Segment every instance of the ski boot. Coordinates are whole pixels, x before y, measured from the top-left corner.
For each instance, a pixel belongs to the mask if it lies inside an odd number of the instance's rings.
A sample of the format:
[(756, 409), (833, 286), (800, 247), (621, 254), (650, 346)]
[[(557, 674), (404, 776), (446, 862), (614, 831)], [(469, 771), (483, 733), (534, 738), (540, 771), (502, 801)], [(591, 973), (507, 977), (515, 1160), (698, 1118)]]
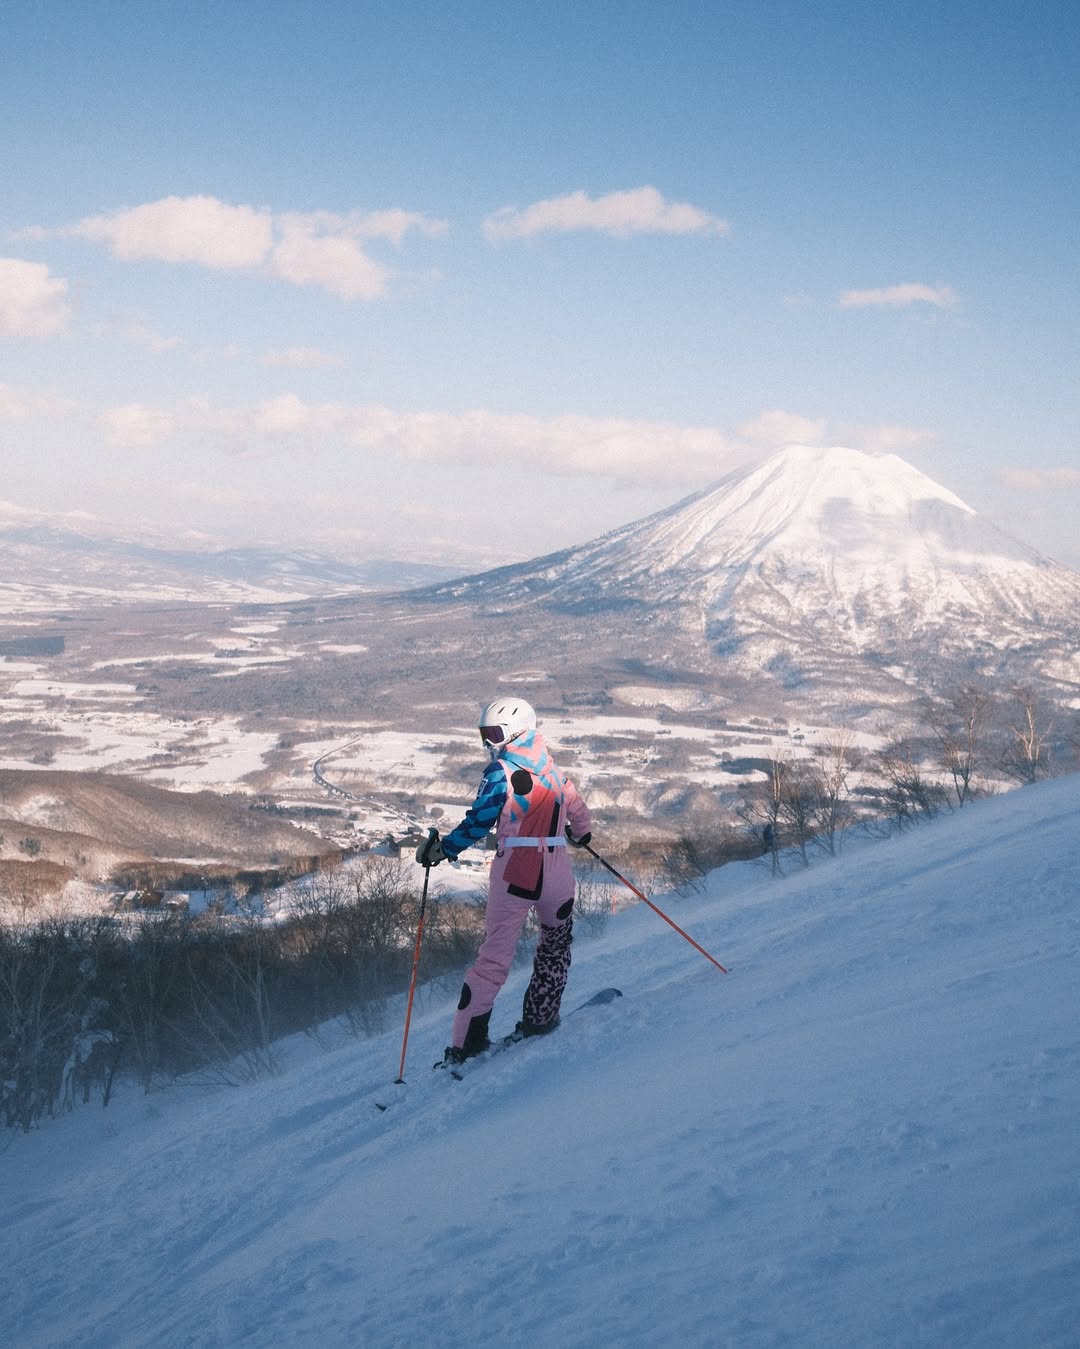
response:
[(433, 1064), (433, 1069), (451, 1069), (463, 1063), (467, 1057), (464, 1049), (453, 1046), (447, 1046), (442, 1059)]
[(505, 1044), (517, 1043), (524, 1039), (547, 1035), (554, 1031), (560, 1023), (557, 1016), (552, 1022), (544, 1025), (538, 1025), (524, 1020), (517, 1022), (514, 1031), (503, 1040)]

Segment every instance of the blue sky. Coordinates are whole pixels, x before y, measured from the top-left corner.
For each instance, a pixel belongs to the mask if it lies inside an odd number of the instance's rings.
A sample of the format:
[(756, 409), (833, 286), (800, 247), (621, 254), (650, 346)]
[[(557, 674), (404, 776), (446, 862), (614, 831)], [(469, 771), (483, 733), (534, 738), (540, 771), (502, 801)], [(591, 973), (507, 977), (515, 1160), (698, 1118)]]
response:
[(0, 12), (0, 499), (26, 512), (79, 512), (169, 541), (311, 546), (343, 556), (402, 556), (474, 566), (530, 556), (585, 539), (672, 501), (791, 441), (894, 450), (1052, 557), (1080, 566), (1080, 248), (1080, 6), (1075, 3), (543, 3), (64, 3), (9, 0)]

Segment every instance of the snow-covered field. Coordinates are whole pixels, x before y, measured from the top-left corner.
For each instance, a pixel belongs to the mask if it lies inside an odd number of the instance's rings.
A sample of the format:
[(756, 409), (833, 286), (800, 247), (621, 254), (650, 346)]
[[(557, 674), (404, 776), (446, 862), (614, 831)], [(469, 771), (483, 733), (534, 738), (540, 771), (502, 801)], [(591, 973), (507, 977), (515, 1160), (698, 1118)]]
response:
[[(239, 716), (219, 713), (181, 719), (161, 714), (135, 683), (103, 679), (58, 679), (48, 677), (39, 663), (0, 662), (0, 709), (9, 719), (31, 719), (50, 755), (46, 765), (55, 770), (125, 772), (180, 789), (244, 790), (249, 779), (266, 771), (284, 725), (257, 731), (241, 726)], [(640, 771), (645, 757), (683, 741), (694, 750), (693, 779), (699, 786), (731, 786), (732, 775), (725, 772), (721, 760), (763, 756), (779, 752), (808, 753), (812, 745), (831, 734), (827, 727), (789, 732), (769, 724), (748, 733), (703, 727), (692, 720), (665, 723), (654, 716), (580, 712), (543, 723), (553, 747), (575, 747), (575, 776), (582, 785), (606, 775)], [(279, 788), (288, 793), (311, 785), (311, 764), (324, 755), (327, 781), (348, 788), (418, 791), (441, 801), (446, 791), (446, 748), (475, 754), (478, 774), (484, 764), (473, 722), (470, 707), (443, 731), (430, 736), (412, 727), (357, 722), (350, 737), (327, 740), (317, 722), (307, 730), (290, 723), (286, 730), (296, 753), (283, 774), (279, 757)], [(297, 653), (283, 647), (261, 648), (256, 634), (270, 630), (266, 624), (233, 629), (251, 645), (251, 651), (216, 657), (211, 649), (116, 659), (91, 665), (91, 672), (168, 661), (212, 661), (215, 678), (228, 677), (259, 664), (277, 664), (293, 659)], [(0, 752), (0, 767), (28, 769), (42, 763), (30, 755)], [(464, 809), (469, 789), (457, 784), (455, 801)], [(588, 744), (597, 739), (607, 742), (599, 752)], [(371, 827), (386, 832), (382, 815)]]
[[(724, 977), (641, 904), (611, 920), (603, 936), (576, 946), (568, 1006), (607, 984), (624, 989), (622, 1001), (569, 1019), (553, 1038), (519, 1046), (457, 1083), (429, 1070), (445, 1044), (457, 989), (426, 989), (414, 1014), (405, 1086), (395, 1086), (402, 1018), (369, 1040), (290, 1043), (282, 1076), (241, 1088), (180, 1087), (146, 1098), (127, 1087), (106, 1111), (90, 1106), (11, 1143), (0, 1157), (4, 1244), (0, 1270), (0, 1342), (17, 1346), (508, 1346), (950, 1346), (1076, 1346), (1080, 1321), (1080, 910), (1080, 776), (998, 797), (884, 842), (852, 841), (840, 858), (773, 882), (757, 863), (714, 872), (704, 895), (654, 897), (732, 971)], [(512, 1027), (526, 977), (517, 971), (497, 1005), (493, 1030)]]
[[(664, 722), (652, 716), (629, 716), (610, 713), (579, 713), (560, 718), (542, 718), (539, 724), (554, 752), (570, 747), (576, 756), (571, 776), (585, 788), (603, 776), (628, 772), (638, 773), (657, 751), (664, 751), (674, 742), (686, 742), (694, 752), (693, 780), (701, 786), (731, 785), (736, 776), (724, 771), (724, 759), (762, 758), (778, 754), (805, 757), (837, 732), (827, 727), (800, 728), (797, 732), (766, 725), (756, 731), (715, 729), (688, 722)], [(458, 723), (435, 735), (419, 734), (412, 728), (359, 727), (356, 738), (324, 752), (326, 779), (347, 785), (351, 777), (362, 776), (378, 782), (394, 782), (415, 789), (442, 780), (446, 745), (476, 757), (477, 778), (485, 761), (474, 725)], [(878, 742), (878, 737), (849, 733), (852, 743), (866, 748)], [(744, 778), (763, 777), (762, 773), (748, 772)], [(592, 741), (604, 741), (601, 749), (594, 748)]]
[[(262, 772), (278, 741), (278, 732), (241, 727), (239, 716), (224, 714), (179, 718), (157, 712), (133, 683), (96, 680), (62, 680), (45, 677), (39, 665), (22, 662), (0, 663), (0, 712), (8, 719), (32, 721), (41, 745), (50, 748), (47, 760), (0, 751), (0, 768), (27, 769), (44, 766), (54, 770), (79, 772), (96, 771), (131, 773), (155, 784), (186, 790), (243, 790), (247, 777)], [(235, 673), (251, 662), (289, 660), (288, 653), (222, 659), (222, 674)], [(47, 737), (56, 737), (59, 748), (53, 748)], [(115, 661), (108, 667), (123, 666), (125, 661)], [(161, 659), (193, 659), (189, 655)]]

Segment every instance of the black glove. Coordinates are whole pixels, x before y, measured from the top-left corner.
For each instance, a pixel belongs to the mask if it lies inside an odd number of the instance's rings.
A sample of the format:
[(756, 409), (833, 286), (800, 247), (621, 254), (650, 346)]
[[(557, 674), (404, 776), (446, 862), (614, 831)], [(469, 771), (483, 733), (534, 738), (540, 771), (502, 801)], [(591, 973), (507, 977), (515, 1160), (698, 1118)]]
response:
[(429, 830), (428, 838), (419, 845), (415, 854), (415, 859), (418, 863), (427, 867), (434, 867), (447, 857), (442, 845), (438, 831), (433, 828)]
[(591, 841), (591, 832), (587, 832), (580, 837), (575, 837), (568, 826), (566, 829), (566, 836), (571, 845), (579, 848), (586, 847)]

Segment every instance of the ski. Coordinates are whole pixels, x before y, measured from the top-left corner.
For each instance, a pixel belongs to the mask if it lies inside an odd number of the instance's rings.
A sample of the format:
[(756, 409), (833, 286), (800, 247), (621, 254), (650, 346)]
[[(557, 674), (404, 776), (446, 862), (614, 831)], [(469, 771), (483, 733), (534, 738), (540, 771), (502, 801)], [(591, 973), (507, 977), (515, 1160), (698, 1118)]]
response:
[(615, 987), (609, 987), (600, 990), (582, 1003), (573, 1009), (571, 1015), (593, 1006), (607, 1004), (623, 996), (622, 991)]
[[(530, 1039), (540, 1039), (544, 1036), (528, 1037), (516, 1034), (511, 1034), (494, 1043), (486, 1050), (470, 1058), (460, 1065), (449, 1066), (441, 1062), (432, 1066), (437, 1070), (446, 1068), (450, 1078), (457, 1081), (462, 1081), (479, 1065), (514, 1045)], [(622, 991), (614, 987), (608, 987), (600, 990), (581, 1003), (575, 1006), (566, 1016), (572, 1016), (589, 1008), (610, 1003), (623, 996)], [(372, 1103), (378, 1111), (385, 1112), (390, 1108), (391, 1102), (376, 1100)]]
[[(546, 1036), (526, 1036), (515, 1032), (494, 1043), (486, 1050), (467, 1060), (462, 1064), (448, 1067), (449, 1076), (457, 1081), (461, 1081), (471, 1074), (474, 1069), (503, 1051), (531, 1039), (542, 1039)], [(607, 1004), (623, 996), (619, 988), (609, 987), (600, 990), (584, 1001), (573, 1008), (566, 1016), (571, 1016), (592, 1007)], [(437, 1063), (436, 1068), (443, 1066)]]

